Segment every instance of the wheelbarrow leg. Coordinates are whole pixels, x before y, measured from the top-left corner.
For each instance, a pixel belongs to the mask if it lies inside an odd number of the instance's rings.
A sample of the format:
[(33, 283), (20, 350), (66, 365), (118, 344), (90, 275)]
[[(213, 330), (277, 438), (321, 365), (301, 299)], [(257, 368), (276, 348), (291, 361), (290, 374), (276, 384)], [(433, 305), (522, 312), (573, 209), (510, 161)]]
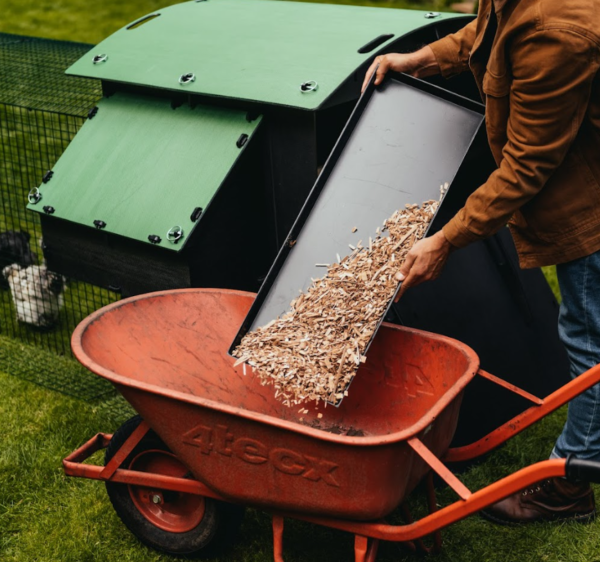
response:
[(284, 520), (282, 516), (273, 515), (272, 519), (273, 537), (274, 562), (284, 562), (283, 557), (283, 540)]
[[(434, 484), (433, 473), (431, 470), (427, 475), (426, 480), (428, 504), (430, 514), (435, 512), (438, 510), (437, 505), (437, 501)], [(426, 550), (427, 554), (436, 554), (440, 553), (442, 546), (442, 538), (441, 531), (439, 528), (431, 535), (433, 539), (433, 546)], [(422, 546), (425, 550), (425, 545), (423, 544), (422, 539), (418, 539), (421, 543)]]
[(372, 539), (359, 535), (355, 535), (355, 562), (375, 562), (379, 543), (378, 539)]
[[(439, 529), (431, 533), (431, 537), (433, 542), (432, 546), (427, 546), (423, 540), (424, 536), (410, 541), (403, 542), (404, 546), (408, 547), (413, 552), (419, 552), (426, 555), (437, 554), (441, 551), (442, 545), (442, 539), (441, 530)], [(438, 510), (433, 475), (431, 470), (427, 475), (425, 481), (426, 485), (429, 513), (432, 514)], [(408, 525), (413, 524), (414, 520), (406, 504), (402, 504), (401, 508), (405, 520)]]
[(148, 424), (143, 420), (126, 440), (120, 448), (102, 470), (101, 477), (108, 480), (112, 477), (121, 464), (129, 455), (147, 433), (150, 429)]

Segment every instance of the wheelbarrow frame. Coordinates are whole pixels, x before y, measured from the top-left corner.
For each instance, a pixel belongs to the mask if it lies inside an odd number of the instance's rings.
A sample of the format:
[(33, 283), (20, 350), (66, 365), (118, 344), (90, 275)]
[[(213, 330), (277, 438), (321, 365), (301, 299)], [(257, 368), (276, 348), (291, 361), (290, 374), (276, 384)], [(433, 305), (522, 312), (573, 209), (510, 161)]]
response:
[[(433, 489), (431, 477), (429, 481), (431, 513), (420, 520), (403, 525), (391, 525), (383, 521), (356, 521), (279, 511), (272, 511), (274, 561), (283, 562), (283, 531), (285, 518), (297, 519), (355, 534), (355, 562), (374, 562), (379, 540), (412, 544), (426, 536), (438, 533), (441, 529), (483, 509), (542, 479), (558, 477), (596, 481), (600, 478), (599, 464), (574, 458), (546, 460), (522, 469), (476, 492), (471, 492), (443, 463), (472, 460), (489, 452), (594, 385), (600, 382), (600, 365), (597, 365), (543, 399), (539, 398), (480, 369), (478, 375), (532, 402), (531, 407), (472, 444), (448, 450), (443, 459), (439, 459), (415, 436), (406, 441), (421, 459), (457, 493), (459, 500), (437, 511), (431, 496)], [(231, 503), (231, 498), (224, 498), (197, 480), (150, 473), (120, 468), (122, 463), (151, 428), (143, 421), (104, 467), (82, 463), (94, 453), (108, 446), (113, 435), (99, 433), (62, 461), (66, 475), (199, 495)]]

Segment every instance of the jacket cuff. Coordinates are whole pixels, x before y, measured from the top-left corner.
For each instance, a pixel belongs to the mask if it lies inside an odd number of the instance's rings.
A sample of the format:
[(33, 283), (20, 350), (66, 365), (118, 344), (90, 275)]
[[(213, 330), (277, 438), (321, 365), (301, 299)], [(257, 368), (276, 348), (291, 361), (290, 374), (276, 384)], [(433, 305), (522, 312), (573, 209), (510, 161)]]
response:
[(448, 222), (442, 229), (443, 232), (449, 243), (458, 248), (461, 248), (466, 246), (481, 239), (482, 237), (468, 230), (458, 216), (456, 216)]

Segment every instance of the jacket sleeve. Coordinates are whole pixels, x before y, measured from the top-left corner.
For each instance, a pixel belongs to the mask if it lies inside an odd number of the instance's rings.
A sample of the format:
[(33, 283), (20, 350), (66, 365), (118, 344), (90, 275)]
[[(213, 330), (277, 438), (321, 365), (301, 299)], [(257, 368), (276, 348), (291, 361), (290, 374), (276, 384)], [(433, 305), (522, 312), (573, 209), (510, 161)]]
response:
[(465, 71), (469, 70), (469, 61), (470, 53), (475, 39), (477, 19), (474, 19), (462, 29), (439, 40), (429, 44), (440, 67), (441, 74), (446, 78), (448, 78)]
[[(585, 116), (594, 77), (598, 69), (596, 50), (590, 40), (570, 31), (552, 29), (535, 32), (513, 44), (510, 55), (512, 75), (509, 96), (506, 138), (498, 168), (468, 199), (464, 207), (443, 229), (448, 240), (455, 246), (460, 247), (493, 234), (505, 225), (514, 213), (542, 189), (553, 172), (562, 162), (576, 136)], [(491, 97), (496, 93), (491, 86), (486, 105), (491, 106)]]

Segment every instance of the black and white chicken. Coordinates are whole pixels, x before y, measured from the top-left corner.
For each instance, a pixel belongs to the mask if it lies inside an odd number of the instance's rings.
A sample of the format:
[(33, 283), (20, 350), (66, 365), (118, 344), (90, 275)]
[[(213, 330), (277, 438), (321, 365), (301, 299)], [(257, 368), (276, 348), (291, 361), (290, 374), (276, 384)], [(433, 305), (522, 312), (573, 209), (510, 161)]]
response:
[(45, 265), (31, 265), (24, 268), (15, 262), (1, 270), (9, 285), (18, 320), (25, 323), (41, 328), (53, 328), (58, 321), (59, 313), (64, 303), (65, 278), (61, 275), (48, 270)]

